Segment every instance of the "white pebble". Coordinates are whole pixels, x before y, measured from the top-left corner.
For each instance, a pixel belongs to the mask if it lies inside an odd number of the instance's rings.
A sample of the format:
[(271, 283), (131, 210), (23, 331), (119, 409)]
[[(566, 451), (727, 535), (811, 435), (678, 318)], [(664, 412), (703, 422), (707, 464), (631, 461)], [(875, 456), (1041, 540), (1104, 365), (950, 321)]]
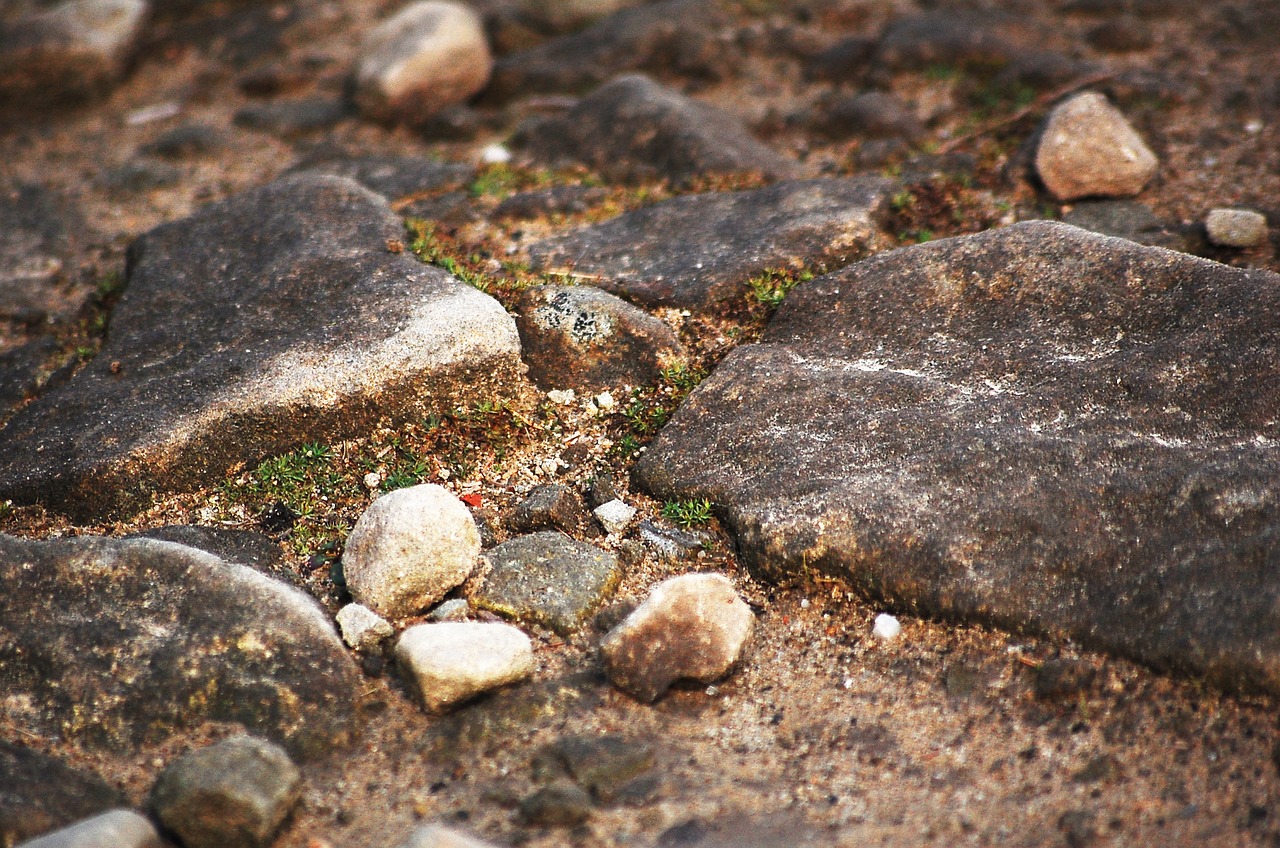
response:
[(368, 472), (363, 478), (363, 483), (365, 487), (371, 490), (376, 490), (382, 482), (382, 479), (380, 474), (376, 472)]
[(898, 620), (893, 615), (882, 613), (875, 617), (872, 633), (876, 637), (883, 640), (891, 640), (897, 637), (901, 631), (901, 626)]
[(602, 410), (612, 409), (617, 403), (610, 392), (606, 391), (596, 396), (594, 400), (597, 407)]
[(573, 403), (576, 398), (576, 393), (572, 388), (565, 390), (551, 390), (547, 392), (548, 399), (557, 404), (562, 405), (568, 405)]
[(512, 153), (504, 146), (500, 144), (491, 144), (483, 149), (481, 156), (482, 163), (487, 164), (505, 164), (511, 161), (512, 157)]
[(637, 514), (637, 510), (618, 499), (614, 499), (603, 504), (595, 509), (593, 513), (608, 534), (619, 535), (627, 530)]
[(531, 640), (521, 631), (510, 625), (500, 623), (446, 622), (416, 625), (403, 632), (395, 648), (396, 658), (409, 676), (425, 707), (430, 711), (439, 712), (487, 691), (529, 678), (535, 669)]
[(394, 629), (387, 621), (362, 604), (352, 603), (341, 608), (336, 616), (343, 640), (349, 647), (361, 651), (376, 650), (381, 642), (393, 635)]

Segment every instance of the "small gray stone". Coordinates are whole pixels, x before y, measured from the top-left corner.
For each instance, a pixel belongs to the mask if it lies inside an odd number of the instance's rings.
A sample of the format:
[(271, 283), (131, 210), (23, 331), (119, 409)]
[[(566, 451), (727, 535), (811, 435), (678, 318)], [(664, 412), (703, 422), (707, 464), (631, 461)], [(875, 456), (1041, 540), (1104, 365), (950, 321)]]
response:
[(234, 123), (238, 126), (286, 137), (298, 134), (331, 128), (348, 117), (350, 113), (345, 102), (334, 97), (310, 97), (303, 99), (248, 105), (235, 113)]
[(440, 601), (449, 591), (462, 583), (472, 572), (481, 549), (479, 532), (470, 512), (458, 498), (442, 487), (430, 483), (389, 492), (376, 499), (355, 524), (346, 544), (343, 560), (345, 577), (353, 598), (378, 614), (392, 618), (411, 615)]
[(608, 804), (645, 795), (654, 787), (655, 781), (646, 778), (656, 762), (651, 745), (616, 734), (600, 736), (565, 736), (543, 749), (535, 759), (535, 768), (550, 772), (563, 771), (600, 803)]
[(427, 616), (427, 620), (433, 622), (457, 622), (469, 620), (471, 612), (470, 603), (464, 598), (454, 598), (443, 602), (431, 610)]
[(155, 828), (148, 819), (131, 810), (118, 809), (109, 811), (54, 832), (21, 844), (20, 848), (161, 848), (164, 844)]
[(657, 585), (646, 600), (620, 624), (604, 637), (600, 646), (606, 673), (614, 685), (645, 703), (655, 701), (677, 680), (688, 678), (708, 684), (720, 679), (732, 670), (753, 630), (754, 615), (725, 576), (712, 573), (694, 573), (671, 578)]
[(515, 538), (496, 547), (487, 554), (492, 566), (481, 587), (472, 594), (472, 601), (478, 606), (517, 619), (547, 627), (564, 637), (577, 631), (614, 590), (621, 578), (621, 566), (614, 555), (592, 545), (576, 541), (554, 531), (545, 531)]
[(664, 364), (681, 355), (683, 350), (674, 332), (662, 321), (613, 295), (591, 286), (536, 286), (523, 291), (516, 303), (517, 326), (521, 336), (524, 358), (530, 369), (530, 377), (543, 387), (570, 387), (590, 390), (626, 384), (633, 385), (649, 384), (656, 381)]
[(491, 843), (485, 842), (438, 823), (432, 823), (417, 827), (397, 848), (494, 848)]
[(1154, 214), (1148, 206), (1132, 200), (1092, 200), (1076, 203), (1062, 218), (1063, 222), (1095, 232), (1127, 239), (1142, 244), (1186, 251), (1186, 239)]
[(141, 148), (144, 153), (171, 159), (178, 159), (196, 157), (221, 152), (227, 147), (228, 141), (224, 132), (212, 126), (202, 123), (187, 123), (169, 130)]
[(1218, 246), (1238, 248), (1249, 248), (1261, 245), (1266, 238), (1267, 232), (1267, 221), (1265, 216), (1252, 210), (1242, 209), (1217, 208), (1210, 211), (1206, 219), (1205, 225), (1210, 242)]
[(248, 736), (238, 736), (189, 753), (174, 761), (161, 773), (151, 793), (150, 806), (166, 829), (174, 833), (186, 848), (261, 848), (268, 844), (300, 797), (302, 776), (283, 749), (267, 741)]
[(431, 712), (442, 712), (474, 697), (500, 687), (525, 680), (532, 675), (535, 667), (531, 641), (522, 631), (510, 625), (485, 622), (447, 622), (416, 625), (402, 632), (395, 649), (396, 657), (425, 708)]
[(421, 0), (405, 7), (371, 31), (361, 46), (355, 72), (355, 100), (362, 112), (378, 120), (396, 123), (421, 124), (448, 106), (464, 101), (484, 88), (492, 71), (493, 61), (480, 15), (466, 5), (440, 0)]
[(394, 634), (394, 628), (384, 619), (362, 604), (352, 603), (341, 608), (336, 615), (336, 620), (339, 626), (343, 640), (349, 647), (362, 652), (376, 652), (383, 642)]
[(641, 522), (638, 529), (639, 540), (662, 560), (675, 560), (692, 556), (703, 549), (706, 536), (668, 527), (663, 527), (646, 520)]
[(637, 510), (621, 500), (616, 499), (605, 503), (593, 510), (593, 514), (610, 535), (620, 535), (628, 529), (635, 518)]
[(582, 788), (570, 782), (560, 781), (538, 789), (520, 803), (520, 813), (529, 824), (554, 827), (570, 827), (580, 824), (590, 818), (593, 808), (591, 796)]
[(531, 533), (542, 530), (555, 529), (570, 535), (589, 534), (593, 531), (598, 536), (599, 529), (587, 513), (581, 497), (574, 488), (561, 484), (545, 484), (535, 488), (514, 510), (509, 521), (510, 528), (517, 533)]
[(1070, 200), (1090, 196), (1120, 197), (1137, 195), (1157, 172), (1158, 160), (1119, 111), (1099, 92), (1082, 92), (1057, 105), (1047, 118), (1035, 157), (1035, 168), (1046, 188), (1058, 200)]

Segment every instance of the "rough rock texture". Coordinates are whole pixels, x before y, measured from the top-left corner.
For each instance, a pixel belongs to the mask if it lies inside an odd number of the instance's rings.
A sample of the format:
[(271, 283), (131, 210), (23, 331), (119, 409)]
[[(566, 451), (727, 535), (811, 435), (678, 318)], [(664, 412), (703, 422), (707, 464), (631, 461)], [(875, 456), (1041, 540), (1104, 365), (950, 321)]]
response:
[(1058, 105), (1047, 117), (1035, 157), (1036, 171), (1047, 189), (1059, 200), (1071, 200), (1089, 196), (1120, 197), (1138, 195), (1155, 174), (1158, 166), (1157, 158), (1120, 112), (1099, 92), (1083, 92)]
[(154, 784), (150, 798), (150, 807), (167, 830), (176, 835), (185, 848), (262, 848), (267, 845), (300, 797), (303, 776), (284, 751), (274, 744), (249, 736), (239, 736), (190, 752), (167, 766)]
[(394, 634), (394, 629), (391, 624), (362, 604), (352, 603), (344, 606), (338, 611), (335, 617), (344, 642), (353, 649), (363, 652), (374, 652), (380, 649), (383, 642)]
[(51, 318), (64, 318), (84, 301), (84, 296), (68, 298), (63, 290), (64, 279), (74, 267), (73, 262), (78, 246), (75, 234), (82, 230), (83, 222), (56, 193), (37, 185), (26, 183), (7, 187), (0, 184), (0, 318), (34, 325)]
[(737, 662), (754, 626), (754, 615), (725, 576), (712, 573), (693, 573), (668, 579), (654, 588), (644, 602), (601, 641), (601, 651), (606, 673), (613, 684), (644, 702), (653, 702), (678, 680), (687, 678), (710, 684), (728, 674)]
[(475, 176), (475, 168), (466, 164), (441, 162), (423, 157), (370, 155), (305, 160), (291, 170), (304, 170), (351, 178), (396, 204), (407, 202), (419, 195), (463, 188)]
[(659, 497), (707, 497), (720, 506), (752, 567), (777, 578), (814, 570), (845, 575), (855, 586), (898, 609), (1059, 634), (1163, 668), (1198, 674), (1229, 688), (1280, 690), (1280, 634), (1273, 621), (1280, 601), (1276, 438), (1280, 437), (1280, 335), (1272, 318), (1280, 306), (1280, 279), (1048, 223), (1031, 223), (883, 254), (793, 290), (760, 344), (736, 350), (691, 396), (638, 464), (641, 484)]
[(508, 523), (513, 531), (520, 533), (531, 533), (541, 530), (559, 530), (569, 535), (599, 535), (599, 528), (588, 513), (581, 497), (574, 488), (561, 484), (545, 484), (535, 488), (513, 511)]
[(448, 490), (431, 483), (389, 492), (375, 500), (351, 529), (343, 556), (344, 575), (353, 599), (381, 615), (393, 618), (410, 615), (437, 603), (446, 593), (463, 582), (475, 567), (481, 546), (479, 530), (468, 508)]
[(0, 845), (13, 845), (55, 829), (68, 826), (79, 820), (122, 805), (125, 799), (119, 791), (107, 785), (96, 775), (75, 769), (62, 761), (10, 742), (0, 740)]
[(423, 123), (447, 107), (464, 101), (484, 88), (492, 71), (493, 60), (480, 16), (466, 5), (442, 0), (420, 0), (404, 7), (369, 33), (362, 45), (354, 76), (355, 100), (362, 112), (378, 120), (412, 124)]
[(1216, 245), (1228, 247), (1243, 248), (1257, 247), (1265, 240), (1267, 232), (1267, 221), (1265, 216), (1253, 210), (1220, 208), (1211, 210), (1206, 218), (1205, 225), (1209, 241)]
[(482, 585), (470, 595), (473, 604), (519, 620), (547, 627), (563, 637), (576, 632), (613, 592), (622, 576), (621, 566), (616, 556), (605, 550), (571, 539), (556, 531), (545, 531), (515, 538), (496, 547), (487, 553), (491, 568)]
[(1145, 245), (1185, 251), (1188, 246), (1186, 237), (1170, 224), (1163, 221), (1146, 205), (1130, 200), (1091, 200), (1075, 203), (1062, 218), (1063, 222), (1095, 232), (1127, 239)]
[(21, 848), (163, 848), (164, 843), (156, 829), (148, 819), (134, 811), (126, 809), (116, 809), (98, 815), (62, 829), (22, 844)]
[(148, 538), (172, 542), (206, 551), (226, 561), (243, 564), (281, 578), (289, 570), (282, 565), (283, 552), (280, 546), (269, 537), (256, 531), (188, 525), (171, 525), (154, 528), (134, 534), (126, 538)]
[(668, 0), (664, 2), (648, 3), (606, 17), (587, 29), (560, 37), (498, 59), (486, 97), (501, 99), (547, 92), (584, 91), (604, 83), (620, 73), (643, 70), (654, 73), (681, 71), (701, 76), (716, 76), (732, 61), (733, 45), (720, 45), (719, 32), (729, 20), (715, 0)]
[(426, 709), (432, 712), (442, 712), (485, 692), (527, 679), (535, 668), (531, 642), (525, 634), (513, 626), (498, 623), (444, 622), (416, 625), (403, 632), (395, 648), (395, 656)]
[(116, 748), (160, 737), (208, 719), (239, 723), (305, 757), (347, 742), (353, 730), (357, 674), (326, 613), (310, 598), (243, 565), (224, 562), (211, 554), (164, 541), (87, 538), (33, 542), (0, 535), (0, 579), (7, 590), (0, 594), (0, 679), (9, 698), (0, 707), (18, 728), (79, 738), (88, 744)]
[(81, 99), (104, 91), (122, 75), (129, 56), (136, 46), (150, 8), (146, 0), (65, 0), (0, 28), (0, 107), (14, 107), (27, 110), (63, 101)]
[(523, 129), (516, 142), (535, 158), (552, 165), (582, 164), (612, 178), (641, 180), (658, 178), (684, 184), (693, 178), (727, 174), (757, 174), (770, 180), (799, 176), (800, 165), (754, 138), (744, 124), (732, 115), (688, 97), (638, 73), (618, 78), (600, 87), (562, 116), (543, 120)]
[(0, 445), (0, 495), (21, 502), (39, 501), (87, 517), (143, 504), (153, 491), (186, 490), (240, 462), (250, 462), (308, 440), (333, 438), (424, 406), (442, 405), (510, 379), (518, 367), (518, 336), (512, 320), (493, 299), (404, 253), (389, 253), (386, 242), (403, 237), (403, 227), (382, 198), (345, 178), (305, 174), (287, 177), (151, 231), (132, 246), (126, 291), (113, 316), (110, 335), (98, 357), (65, 386), (25, 408), (9, 424)]
[(523, 356), (532, 379), (544, 388), (596, 389), (626, 384), (641, 385), (656, 382), (663, 366), (683, 352), (675, 333), (660, 320), (613, 295), (592, 286), (535, 286), (523, 291), (515, 304), (517, 326), (521, 337)]
[(534, 270), (570, 270), (590, 277), (593, 285), (648, 306), (670, 306), (701, 311), (730, 311), (743, 308), (750, 293), (747, 280), (770, 269), (842, 264), (858, 256), (876, 236), (877, 222), (896, 184), (888, 178), (865, 177), (786, 182), (756, 190), (683, 196), (646, 207), (611, 220), (531, 245), (530, 254)]

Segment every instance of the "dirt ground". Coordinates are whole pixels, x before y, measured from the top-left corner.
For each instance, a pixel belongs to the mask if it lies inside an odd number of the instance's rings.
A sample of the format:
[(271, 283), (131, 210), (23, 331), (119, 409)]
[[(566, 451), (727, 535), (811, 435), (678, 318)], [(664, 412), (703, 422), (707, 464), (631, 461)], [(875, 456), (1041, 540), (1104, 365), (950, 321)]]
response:
[[(759, 583), (735, 560), (732, 541), (712, 520), (708, 549), (689, 561), (632, 564), (618, 597), (639, 599), (658, 579), (692, 570), (719, 570), (733, 579), (758, 614), (755, 638), (739, 670), (720, 685), (680, 689), (649, 707), (607, 685), (594, 650), (600, 632), (589, 628), (567, 642), (538, 633), (536, 680), (439, 719), (427, 716), (410, 700), (391, 669), (365, 679), (366, 730), (355, 748), (306, 767), (303, 800), (277, 843), (283, 848), (395, 845), (419, 821), (442, 820), (500, 844), (574, 845), (1280, 845), (1277, 702), (1272, 696), (1220, 692), (1052, 639), (902, 616), (902, 635), (886, 643), (870, 635), (877, 608), (836, 582), (778, 587)], [(216, 30), (160, 23), (127, 81), (102, 102), (25, 121), (0, 132), (0, 179), (44, 184), (75, 199), (86, 220), (81, 267), (69, 269), (66, 297), (88, 299), (97, 280), (123, 269), (124, 249), (140, 232), (273, 177), (295, 160), (321, 149), (419, 155), (472, 163), (539, 106), (515, 104), (492, 112), (500, 128), (461, 141), (426, 141), (414, 132), (347, 120), (334, 129), (285, 139), (232, 125), (234, 111), (253, 101), (238, 83), (253, 69), (274, 66), (289, 83), (289, 97), (340, 93), (361, 31), (393, 4), (344, 0), (326, 4), (277, 51), (243, 59)], [(1089, 11), (1090, 2), (994, 3), (1052, 28), (1061, 50), (1105, 60), (1110, 75), (1093, 87), (1111, 92), (1160, 158), (1159, 177), (1138, 199), (1166, 221), (1191, 232), (1214, 206), (1246, 206), (1280, 218), (1280, 53), (1253, 21), (1266, 21), (1267, 3), (1178, 4), (1178, 10), (1143, 14), (1152, 4), (1133, 4), (1151, 46), (1123, 54), (1097, 52), (1087, 35), (1109, 18)], [(981, 3), (746, 2), (732, 6), (740, 30), (762, 33), (726, 80), (698, 85), (694, 95), (742, 115), (776, 148), (802, 157), (814, 174), (851, 172), (858, 142), (824, 140), (786, 117), (819, 100), (833, 84), (804, 78), (805, 59), (855, 32), (874, 34), (890, 19), (924, 7), (972, 7)], [(971, 200), (1025, 218), (1069, 212), (1018, 177), (1019, 149), (1051, 102), (1044, 96), (977, 107), (980, 83), (963, 74), (901, 72), (887, 86), (932, 116), (921, 150), (972, 152), (978, 165), (973, 183), (912, 226), (942, 236), (969, 226), (950, 212)], [(541, 422), (507, 437), (498, 463), (492, 443), (478, 445), (466, 476), (434, 479), (461, 493), (479, 494), (496, 525), (534, 483), (613, 473), (627, 500), (654, 518), (662, 506), (627, 488), (629, 461), (614, 449), (625, 428), (622, 408), (597, 416), (578, 406), (550, 409), (534, 388), (524, 386), (514, 406)], [(518, 804), (536, 789), (534, 758), (542, 747), (567, 735), (613, 733), (653, 748), (655, 788), (633, 802), (595, 808), (586, 822), (568, 828), (528, 824)], [(228, 505), (224, 489), (175, 496), (126, 521), (82, 527), (33, 507), (0, 510), (0, 531), (35, 537), (84, 533), (120, 534), (172, 522), (259, 527), (255, 504)], [(182, 121), (225, 129), (226, 149), (181, 162), (178, 182), (142, 192), (113, 190), (103, 177), (137, 159), (137, 150)], [(0, 726), (0, 734), (98, 772), (141, 805), (160, 765), (190, 747), (233, 730), (216, 726), (123, 756), (20, 737)], [(705, 367), (759, 327), (760, 314), (723, 325), (668, 314)], [(323, 601), (335, 596), (305, 545), (285, 540), (290, 562)], [(1249, 251), (1205, 250), (1212, 259), (1280, 271), (1274, 243)], [(92, 342), (91, 306), (52, 330), (68, 351)], [(457, 235), (471, 244), (508, 244), (515, 225), (482, 221)], [(524, 234), (562, 230), (580, 220), (520, 222)], [(289, 19), (290, 6), (259, 6), (262, 27)], [(141, 110), (172, 102), (179, 116), (147, 121)], [(353, 522), (361, 503), (334, 505), (336, 525)], [(35, 331), (9, 326), (0, 347), (13, 347)], [(569, 456), (568, 469), (549, 473), (546, 460)]]

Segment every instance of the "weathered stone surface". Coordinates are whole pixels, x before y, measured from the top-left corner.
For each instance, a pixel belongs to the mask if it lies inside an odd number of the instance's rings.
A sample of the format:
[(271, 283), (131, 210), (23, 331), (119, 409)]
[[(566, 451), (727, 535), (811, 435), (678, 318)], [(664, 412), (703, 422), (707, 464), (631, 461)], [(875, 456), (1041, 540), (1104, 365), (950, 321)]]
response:
[(36, 393), (47, 368), (59, 359), (60, 347), (56, 340), (49, 336), (40, 336), (0, 354), (0, 422), (17, 405)]
[(645, 796), (657, 783), (650, 773), (655, 763), (654, 749), (647, 743), (617, 734), (599, 736), (572, 735), (560, 738), (540, 751), (531, 763), (535, 779), (554, 779), (562, 774), (569, 777), (597, 801), (604, 804)]
[(581, 497), (574, 488), (561, 484), (545, 484), (535, 488), (513, 511), (509, 523), (512, 530), (518, 533), (531, 533), (542, 530), (557, 529), (569, 535), (599, 534), (599, 528), (588, 514)]
[(534, 157), (550, 165), (581, 164), (615, 179), (665, 179), (681, 184), (697, 177), (727, 174), (757, 174), (771, 180), (798, 176), (802, 169), (796, 161), (781, 154), (754, 138), (744, 124), (732, 115), (664, 87), (645, 75), (631, 74), (606, 83), (562, 116), (542, 120), (522, 129), (516, 141)]
[(438, 603), (449, 591), (463, 582), (475, 567), (481, 548), (480, 535), (470, 511), (456, 496), (439, 485), (423, 484), (380, 495), (357, 521), (348, 538), (343, 556), (344, 575), (353, 599), (377, 613), (391, 618), (410, 615)]
[(530, 254), (534, 270), (572, 270), (591, 277), (595, 286), (648, 306), (669, 306), (701, 311), (731, 311), (745, 307), (750, 292), (747, 281), (769, 269), (843, 264), (861, 254), (877, 235), (877, 222), (897, 183), (879, 176), (786, 182), (750, 191), (688, 195), (665, 201), (571, 233), (532, 244)]
[(1241, 248), (1257, 247), (1265, 240), (1267, 233), (1267, 221), (1265, 216), (1258, 212), (1247, 209), (1237, 209), (1220, 208), (1211, 210), (1206, 218), (1205, 225), (1210, 242), (1219, 246)]
[(777, 579), (813, 570), (844, 575), (867, 594), (900, 609), (1062, 635), (1151, 664), (1202, 676), (1224, 687), (1280, 691), (1280, 602), (1276, 442), (1280, 437), (1280, 336), (1272, 317), (1280, 307), (1280, 278), (1091, 234), (1062, 224), (1036, 222), (886, 253), (796, 288), (759, 344), (738, 349), (692, 394), (638, 464), (638, 482), (660, 498), (706, 497), (718, 504), (750, 566)]
[(351, 178), (393, 202), (404, 202), (419, 196), (464, 188), (476, 174), (475, 167), (463, 164), (437, 161), (423, 157), (371, 155), (333, 158), (314, 161), (305, 161), (290, 170), (304, 170)]
[(1136, 201), (1124, 200), (1092, 200), (1076, 203), (1063, 215), (1062, 222), (1098, 233), (1120, 237), (1146, 245), (1186, 251), (1188, 247), (1187, 238), (1174, 227), (1158, 218), (1149, 207)]
[(68, 291), (64, 281), (74, 269), (72, 261), (79, 246), (74, 234), (84, 228), (80, 216), (52, 191), (33, 184), (20, 184), (0, 187), (0, 318), (30, 324), (37, 324), (51, 317), (63, 317), (74, 313), (86, 301), (87, 291)]
[(441, 712), (488, 691), (527, 679), (535, 669), (531, 642), (525, 634), (513, 626), (498, 623), (460, 622), (444, 622), (415, 625), (402, 633), (395, 647), (395, 656), (426, 709), (432, 712)]
[(614, 499), (602, 504), (593, 510), (593, 514), (608, 534), (620, 535), (629, 529), (637, 514), (638, 510), (619, 499)]
[(503, 200), (491, 213), (491, 218), (495, 220), (526, 219), (585, 213), (592, 207), (608, 197), (610, 191), (602, 186), (567, 184), (517, 193)]
[(517, 326), (521, 337), (523, 355), (533, 381), (546, 388), (598, 389), (612, 386), (650, 384), (657, 380), (663, 366), (684, 352), (674, 332), (659, 319), (594, 286), (535, 286), (523, 291), (515, 304)]
[(712, 573), (694, 573), (671, 578), (657, 585), (643, 603), (601, 641), (601, 651), (606, 673), (613, 684), (643, 702), (653, 702), (679, 679), (690, 679), (710, 684), (728, 674), (737, 662), (754, 626), (754, 615), (725, 576)]
[(394, 635), (394, 628), (384, 619), (362, 604), (352, 603), (342, 607), (335, 616), (344, 642), (355, 650), (365, 652), (376, 652), (385, 640)]
[(285, 751), (270, 742), (249, 736), (238, 736), (186, 754), (168, 765), (156, 781), (150, 796), (150, 807), (166, 829), (176, 835), (185, 848), (262, 848), (267, 845), (300, 797), (302, 776)]
[(1035, 158), (1036, 171), (1047, 189), (1059, 200), (1071, 200), (1089, 196), (1120, 197), (1138, 195), (1155, 174), (1158, 166), (1157, 158), (1120, 112), (1099, 92), (1082, 92), (1055, 107), (1046, 120)]
[(331, 128), (351, 115), (348, 105), (339, 98), (320, 96), (249, 105), (237, 111), (233, 119), (236, 125), (285, 137)]
[(573, 540), (556, 531), (545, 531), (515, 538), (496, 547), (487, 553), (491, 568), (482, 586), (470, 595), (472, 604), (516, 619), (544, 626), (564, 637), (576, 632), (612, 593), (622, 576), (620, 563), (612, 553), (588, 544)]
[(399, 848), (495, 848), (491, 844), (437, 823), (418, 826), (404, 841), (400, 843)]
[(65, 0), (0, 28), (0, 106), (30, 109), (65, 100), (81, 99), (103, 91), (123, 74), (127, 60), (135, 48), (150, 8), (146, 0)]
[(211, 553), (225, 561), (243, 564), (278, 577), (280, 572), (290, 570), (282, 565), (283, 551), (280, 545), (264, 534), (255, 531), (190, 525), (170, 525), (141, 531), (126, 538), (148, 538), (177, 543)]
[(106, 784), (95, 775), (74, 769), (62, 761), (22, 746), (0, 740), (0, 845), (12, 845), (122, 805), (125, 800), (122, 793)]
[(718, 76), (718, 69), (731, 63), (734, 47), (721, 42), (717, 33), (732, 21), (714, 0), (669, 0), (620, 11), (577, 33), (566, 35), (498, 59), (486, 96), (498, 99), (552, 92), (582, 92), (602, 84), (621, 73), (642, 70), (654, 73), (680, 72), (703, 76)]
[(239, 723), (303, 756), (318, 755), (346, 742), (354, 729), (354, 698), (358, 676), (327, 615), (311, 598), (252, 569), (179, 544), (145, 539), (115, 540), (92, 537), (36, 542), (0, 535), (0, 580), (7, 589), (0, 596), (0, 678), (9, 697), (0, 706), (14, 725), (34, 734), (58, 734), (113, 749), (161, 737), (208, 719)]
[(419, 125), (447, 107), (464, 101), (484, 88), (492, 71), (493, 61), (480, 16), (466, 5), (442, 0), (420, 0), (404, 7), (369, 33), (361, 47), (354, 75), (355, 100), (362, 112), (378, 120)]
[(101, 814), (33, 840), (22, 843), (21, 848), (163, 848), (164, 843), (150, 821), (140, 814), (128, 809), (116, 809)]
[(515, 324), (496, 301), (406, 253), (391, 253), (386, 242), (404, 238), (403, 226), (381, 197), (345, 178), (300, 173), (287, 177), (151, 231), (132, 245), (126, 290), (112, 317), (111, 332), (99, 356), (59, 391), (50, 392), (14, 417), (0, 441), (0, 496), (23, 502), (39, 501), (81, 516), (99, 515), (144, 504), (153, 491), (183, 490), (220, 475), (238, 462), (250, 463), (303, 442), (339, 438), (427, 407), (447, 407), (466, 397), (491, 397), (520, 370)]

